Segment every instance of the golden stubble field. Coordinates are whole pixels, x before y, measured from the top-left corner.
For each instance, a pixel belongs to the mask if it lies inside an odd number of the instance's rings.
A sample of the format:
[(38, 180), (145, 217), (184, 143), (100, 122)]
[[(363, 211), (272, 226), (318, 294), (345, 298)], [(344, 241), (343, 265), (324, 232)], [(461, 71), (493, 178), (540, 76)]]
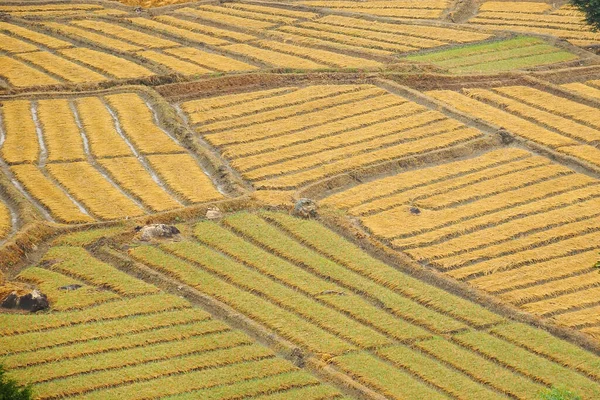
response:
[[(35, 313), (0, 307), (0, 363), (16, 381), (31, 384), (36, 398), (127, 399), (536, 399), (553, 388), (569, 389), (585, 399), (600, 399), (600, 272), (595, 265), (600, 259), (600, 35), (582, 23), (582, 14), (564, 1), (341, 0), (323, 1), (220, 1), (24, 2), (1, 0), (0, 5), (0, 298), (37, 289), (48, 297), (50, 308)], [(145, 240), (138, 227), (156, 223), (172, 224), (180, 232), (171, 238)], [(301, 199), (310, 199), (318, 210), (309, 220), (295, 216), (294, 205)]]

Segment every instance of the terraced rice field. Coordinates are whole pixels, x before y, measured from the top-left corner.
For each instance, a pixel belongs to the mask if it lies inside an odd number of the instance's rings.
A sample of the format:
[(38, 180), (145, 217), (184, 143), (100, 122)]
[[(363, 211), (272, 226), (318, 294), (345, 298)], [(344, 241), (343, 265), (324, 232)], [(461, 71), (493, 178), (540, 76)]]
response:
[(449, 91), (432, 91), (427, 94), (475, 118), (479, 118), (496, 126), (502, 127), (523, 139), (534, 143), (571, 158), (596, 170), (600, 167), (600, 151), (596, 146), (600, 138), (600, 118), (596, 107), (582, 102), (535, 88), (522, 86), (509, 86), (490, 89), (464, 89), (461, 93)]
[(597, 45), (600, 41), (600, 34), (591, 31), (584, 21), (584, 14), (568, 4), (556, 9), (551, 3), (528, 1), (486, 1), (480, 6), (478, 14), (467, 22), (471, 25), (488, 29), (505, 30), (518, 32), (535, 33), (554, 36), (562, 38), (577, 46)]
[[(447, 6), (446, 1), (426, 2), (361, 2), (337, 1), (341, 11), (347, 5), (357, 16), (327, 15), (316, 5), (311, 10), (238, 3), (215, 5), (181, 6), (172, 10), (141, 16), (118, 9), (106, 8), (99, 4), (83, 4), (66, 11), (66, 4), (29, 5), (24, 8), (5, 6), (0, 10), (15, 18), (0, 22), (1, 36), (0, 75), (10, 87), (21, 88), (44, 86), (100, 83), (115, 80), (150, 79), (157, 76), (181, 75), (190, 76), (254, 71), (261, 68), (281, 68), (301, 70), (323, 70), (344, 68), (379, 69), (396, 62), (399, 55), (445, 46), (475, 42), (493, 38), (491, 32), (464, 29), (457, 26), (438, 26), (368, 21), (360, 18), (360, 7), (371, 4), (374, 15), (391, 14), (411, 14), (418, 18), (438, 18)], [(521, 55), (524, 59), (518, 64), (497, 67), (503, 69), (534, 67), (577, 59), (576, 55), (540, 42), (526, 49), (521, 49), (510, 58)]]
[(579, 95), (586, 96), (596, 99), (600, 99), (600, 80), (591, 80), (593, 81), (582, 82), (578, 82), (563, 84), (562, 87)]
[(404, 19), (436, 19), (441, 18), (444, 12), (450, 5), (450, 1), (446, 0), (394, 0), (390, 1), (372, 0), (367, 1), (339, 0), (331, 1), (310, 0), (298, 2), (301, 4), (308, 6), (370, 15), (386, 17)]
[(16, 215), (13, 214), (13, 212), (4, 201), (0, 201), (0, 242), (7, 237), (15, 227), (13, 226)]
[[(53, 303), (52, 312), (41, 315), (1, 314), (0, 359), (19, 381), (31, 383), (38, 399), (65, 398), (106, 399), (113, 398), (143, 399), (149, 396), (213, 399), (271, 396), (341, 399), (340, 392), (281, 358), (246, 334), (213, 317), (207, 312), (194, 307), (183, 298), (165, 293), (155, 286), (133, 277), (102, 261), (81, 247), (99, 238), (118, 234), (123, 228), (115, 228), (70, 235), (57, 239), (44, 257), (46, 267), (30, 267), (19, 275), (20, 280), (34, 282), (46, 292)], [(82, 286), (75, 290), (60, 290), (62, 286), (75, 284)]]
[(12, 17), (37, 20), (42, 19), (50, 19), (58, 17), (73, 16), (91, 16), (95, 15), (108, 16), (117, 16), (126, 15), (127, 11), (114, 8), (108, 8), (104, 5), (96, 4), (74, 4), (53, 3), (49, 4), (36, 4), (0, 5), (0, 12), (8, 14)]
[(223, 198), (203, 171), (196, 158), (162, 127), (154, 108), (139, 92), (108, 92), (101, 95), (82, 95), (65, 98), (16, 99), (3, 101), (1, 111), (3, 145), (0, 151), (1, 165), (20, 190), (53, 218), (61, 222), (74, 223), (123, 218), (182, 207), (189, 204)]
[(471, 284), (533, 313), (547, 317), (561, 324), (596, 335), (599, 321), (588, 317), (594, 314), (600, 295), (596, 288), (600, 282), (600, 274), (592, 268), (597, 255), (598, 215), (598, 180), (522, 150), (492, 151), (476, 158), (403, 173), (368, 183), (326, 198), (322, 203), (346, 209), (349, 214), (359, 217), (365, 227), (417, 261), (436, 268), (454, 278)]
[(344, 172), (404, 157), (417, 155), (471, 142), (482, 137), (482, 133), (444, 115), (377, 87), (368, 85), (322, 86), (292, 87), (189, 101), (180, 105), (188, 114), (189, 121), (205, 139), (219, 150), (241, 174), (258, 188), (271, 189), (288, 189), (302, 186)]
[[(280, 212), (233, 213), (218, 223), (202, 221), (183, 229), (191, 233), (182, 240), (129, 246), (129, 250), (99, 250), (101, 254), (113, 254), (157, 273), (159, 283), (169, 278), (195, 292), (215, 298), (234, 311), (255, 320), (260, 328), (297, 346), (305, 363), (343, 375), (345, 380), (390, 399), (414, 398), (535, 399), (537, 392), (552, 384), (574, 384), (588, 399), (600, 394), (596, 356), (529, 326), (514, 323), (479, 306), (416, 279), (372, 257), (317, 222), (297, 219)], [(38, 265), (24, 270), (18, 279), (35, 282), (46, 289), (53, 303), (53, 312), (38, 316), (0, 315), (2, 336), (0, 350), (3, 361), (20, 381), (31, 382), (38, 398), (120, 398), (141, 399), (151, 397), (219, 399), (249, 398), (266, 399), (284, 398), (335, 399), (344, 397), (340, 391), (275, 355), (273, 351), (183, 299), (163, 292), (159, 287), (137, 279), (85, 248), (100, 238), (123, 236), (123, 227), (66, 235), (55, 240)], [(78, 284), (82, 287), (72, 291), (56, 290), (65, 284)]]
[[(582, 23), (582, 14), (564, 1), (308, 0), (186, 2), (182, 0), (62, 1), (0, 1), (0, 305), (0, 364), (16, 382), (31, 384), (36, 399), (371, 400), (436, 399), (538, 399), (556, 387), (574, 391), (583, 400), (600, 399), (600, 169), (600, 35)], [(32, 313), (3, 302), (12, 291), (19, 296), (36, 288), (48, 297), (49, 309)], [(171, 224), (173, 237), (146, 239), (148, 224)], [(312, 199), (317, 211), (300, 216)]]

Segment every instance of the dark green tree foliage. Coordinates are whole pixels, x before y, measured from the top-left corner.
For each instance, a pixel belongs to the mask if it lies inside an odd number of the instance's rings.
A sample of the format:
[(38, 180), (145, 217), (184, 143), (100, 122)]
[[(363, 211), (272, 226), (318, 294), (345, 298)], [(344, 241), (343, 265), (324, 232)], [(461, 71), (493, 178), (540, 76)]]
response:
[(21, 386), (15, 381), (6, 377), (4, 367), (0, 364), (0, 400), (28, 400), (32, 399), (32, 395), (30, 387), (26, 386)]
[(542, 393), (540, 399), (543, 400), (583, 400), (580, 396), (566, 389), (552, 388), (546, 392)]
[(600, 0), (571, 0), (571, 3), (585, 13), (586, 17), (586, 22), (595, 30), (600, 30)]

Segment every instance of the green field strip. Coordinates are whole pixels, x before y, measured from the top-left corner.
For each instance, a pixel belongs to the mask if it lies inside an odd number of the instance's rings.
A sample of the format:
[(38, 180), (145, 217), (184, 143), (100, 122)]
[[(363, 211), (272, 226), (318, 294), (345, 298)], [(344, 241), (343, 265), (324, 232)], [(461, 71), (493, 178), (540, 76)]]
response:
[(329, 290), (340, 290), (339, 286), (333, 283), (325, 281), (289, 262), (266, 251), (248, 242), (214, 222), (203, 221), (194, 225), (194, 235), (199, 241), (232, 257), (239, 262), (247, 264), (259, 270), (269, 276), (275, 277), (289, 285), (312, 295), (316, 295)]
[(167, 397), (163, 400), (223, 400), (244, 398), (258, 396), (260, 399), (264, 393), (277, 393), (286, 394), (295, 390), (309, 389), (321, 389), (321, 393), (336, 393), (339, 395), (338, 391), (329, 386), (319, 385), (319, 381), (311, 375), (303, 371), (292, 371), (269, 377), (243, 381), (228, 385), (190, 392)]
[(550, 334), (540, 329), (536, 329), (521, 323), (510, 323), (512, 324), (501, 325), (490, 329), (490, 332), (511, 342), (521, 346), (537, 354), (542, 355), (572, 369), (580, 371), (587, 374), (600, 381), (600, 359), (592, 353), (566, 341), (558, 339)]
[(514, 59), (502, 60), (494, 62), (473, 65), (466, 67), (460, 67), (449, 71), (453, 72), (458, 72), (462, 73), (504, 71), (515, 69), (534, 67), (539, 66), (575, 60), (579, 56), (565, 51), (560, 51), (552, 53), (525, 57)]
[(57, 260), (57, 263), (52, 264), (51, 269), (57, 271), (73, 276), (98, 286), (106, 287), (120, 294), (127, 295), (141, 295), (159, 292), (158, 288), (141, 280), (135, 278), (95, 258), (82, 248), (67, 246), (59, 246), (57, 247), (52, 247), (45, 255), (43, 259), (47, 261)]
[(363, 348), (376, 347), (392, 343), (387, 337), (364, 325), (296, 291), (276, 282), (254, 270), (250, 269), (203, 245), (191, 242), (175, 242), (162, 246), (179, 257), (198, 264), (205, 269), (218, 275), (226, 281), (251, 293), (257, 293), (278, 306), (297, 314), (323, 329), (328, 331)]
[[(183, 298), (166, 294), (155, 294), (109, 302), (82, 310), (56, 313), (23, 315), (19, 314), (0, 314), (0, 341), (4, 336), (67, 326), (97, 321), (118, 319), (130, 316), (156, 313), (190, 307), (189, 303)], [(211, 315), (200, 310), (195, 311), (208, 319)]]
[(405, 58), (412, 61), (430, 62), (435, 63), (447, 60), (464, 58), (466, 57), (516, 49), (542, 44), (546, 43), (543, 40), (532, 37), (519, 37), (513, 39), (475, 45), (469, 45), (443, 51), (438, 51), (420, 55), (409, 56)]
[[(146, 319), (147, 325), (139, 326), (133, 322), (131, 331), (124, 331), (113, 323), (102, 325), (98, 329), (90, 331), (82, 330), (80, 336), (74, 338), (82, 341), (71, 344), (57, 343), (54, 347), (44, 348), (35, 347), (28, 351), (2, 357), (2, 361), (5, 366), (11, 369), (26, 367), (58, 360), (69, 360), (91, 355), (172, 341), (181, 340), (200, 335), (230, 330), (228, 326), (222, 322), (215, 320), (196, 321), (194, 310), (185, 310), (162, 315), (160, 321), (155, 324), (153, 320)], [(59, 335), (59, 340), (73, 340), (73, 334), (66, 331), (64, 336)], [(106, 338), (105, 335), (115, 335)], [(49, 344), (58, 342), (55, 340)]]
[(447, 316), (427, 308), (346, 268), (339, 265), (295, 241), (279, 229), (254, 214), (241, 213), (229, 216), (224, 219), (224, 223), (278, 255), (306, 267), (321, 276), (352, 288), (358, 292), (365, 293), (383, 303), (385, 307), (400, 317), (428, 328), (437, 332), (445, 332), (461, 330), (467, 328), (464, 324)]
[(482, 399), (493, 400), (508, 399), (508, 397), (494, 391), (480, 383), (476, 382), (460, 372), (444, 365), (437, 360), (426, 356), (416, 351), (404, 346), (393, 346), (376, 351), (377, 355), (392, 362), (400, 368), (407, 370), (433, 385), (448, 393), (458, 399), (471, 400), (478, 400)]
[(305, 244), (314, 248), (337, 262), (358, 273), (380, 284), (396, 291), (407, 297), (476, 326), (483, 326), (503, 322), (504, 318), (476, 304), (416, 279), (372, 257), (358, 247), (317, 222), (304, 220), (292, 217), (282, 213), (268, 212), (262, 212), (262, 215), (278, 224), (296, 239)]
[(378, 329), (391, 337), (401, 340), (416, 338), (431, 337), (430, 333), (421, 328), (410, 324), (380, 309), (361, 297), (346, 292), (344, 288), (333, 283), (324, 280), (248, 242), (226, 229), (212, 222), (200, 222), (195, 226), (194, 231), (197, 239), (240, 261), (253, 267), (268, 275), (274, 277), (285, 284), (314, 296), (324, 303), (348, 314), (358, 321)]
[(492, 359), (509, 366), (520, 372), (544, 383), (549, 386), (556, 386), (574, 389), (581, 395), (591, 399), (600, 398), (600, 383), (593, 381), (577, 372), (573, 371), (505, 341), (482, 332), (470, 332), (455, 335), (454, 339), (462, 344), (471, 348)]
[(321, 385), (317, 386), (309, 386), (282, 391), (270, 394), (251, 397), (251, 399), (262, 400), (325, 400), (336, 399), (340, 400), (349, 398), (344, 397), (336, 390), (330, 386)]
[(287, 361), (275, 358), (235, 364), (219, 368), (213, 368), (197, 371), (193, 371), (146, 381), (133, 383), (129, 385), (92, 392), (73, 398), (91, 400), (122, 399), (134, 400), (163, 397), (180, 393), (236, 383), (244, 380), (257, 379), (293, 371), (298, 369)]
[(355, 348), (351, 344), (317, 327), (306, 320), (265, 300), (254, 294), (243, 291), (205, 271), (175, 256), (155, 248), (144, 246), (132, 249), (130, 253), (133, 257), (151, 267), (172, 276), (204, 293), (221, 301), (278, 333), (289, 340), (304, 346), (311, 351), (319, 353), (339, 354)]
[(123, 350), (114, 351), (100, 354), (95, 354), (71, 360), (57, 361), (40, 365), (13, 372), (21, 382), (38, 383), (85, 373), (90, 373), (95, 371), (108, 370), (157, 361), (165, 360), (218, 349), (224, 349), (251, 344), (252, 340), (246, 335), (238, 331), (228, 331), (221, 333), (209, 334), (180, 340)]
[(82, 246), (87, 246), (102, 238), (107, 238), (115, 235), (124, 232), (124, 227), (112, 227), (110, 228), (96, 228), (94, 229), (81, 231), (59, 236), (52, 243), (52, 245)]
[[(34, 392), (39, 394), (41, 399), (67, 396), (81, 394), (92, 391), (142, 381), (153, 380), (175, 374), (184, 375), (188, 372), (204, 369), (219, 369), (219, 367), (247, 362), (273, 358), (272, 350), (259, 345), (252, 345), (212, 351), (195, 355), (191, 355), (148, 363), (106, 371), (95, 372), (33, 385)], [(131, 398), (132, 394), (122, 398)]]
[(0, 337), (0, 355), (32, 350), (54, 346), (75, 343), (87, 340), (110, 337), (121, 334), (149, 329), (151, 323), (158, 327), (164, 327), (171, 323), (183, 320), (183, 321), (207, 319), (202, 314), (198, 315), (195, 309), (138, 316), (69, 327), (41, 332), (34, 332), (12, 337)]
[(418, 380), (410, 374), (387, 363), (368, 353), (361, 352), (344, 355), (337, 357), (331, 360), (336, 366), (354, 378), (368, 386), (373, 388), (388, 398), (400, 400), (409, 399), (445, 399), (449, 398), (433, 388)]
[(527, 400), (538, 400), (540, 391), (545, 391), (546, 387), (489, 360), (442, 338), (436, 338), (436, 339), (415, 343), (415, 346), (438, 359), (469, 375), (479, 382), (489, 385), (504, 393), (517, 398)]
[(386, 334), (390, 337), (402, 341), (419, 340), (432, 337), (431, 333), (424, 329), (403, 319), (394, 316), (380, 308), (374, 307), (373, 305), (357, 295), (332, 293), (328, 294), (320, 295), (319, 298), (328, 304), (347, 313), (358, 320), (370, 324)]
[[(21, 272), (18, 276), (18, 279), (35, 284), (39, 290), (47, 296), (51, 305), (51, 309), (57, 311), (63, 311), (84, 308), (119, 298), (117, 294), (104, 290), (99, 290), (93, 286), (89, 286), (80, 281), (64, 275), (60, 273), (36, 267), (30, 267)], [(62, 290), (58, 288), (70, 285), (81, 285), (77, 290)]]
[(562, 49), (546, 44), (541, 44), (527, 47), (513, 49), (480, 55), (475, 55), (467, 57), (442, 61), (435, 63), (441, 67), (451, 69), (458, 69), (461, 67), (465, 67), (484, 64), (491, 62), (495, 62), (503, 60), (517, 60), (524, 57), (560, 52)]

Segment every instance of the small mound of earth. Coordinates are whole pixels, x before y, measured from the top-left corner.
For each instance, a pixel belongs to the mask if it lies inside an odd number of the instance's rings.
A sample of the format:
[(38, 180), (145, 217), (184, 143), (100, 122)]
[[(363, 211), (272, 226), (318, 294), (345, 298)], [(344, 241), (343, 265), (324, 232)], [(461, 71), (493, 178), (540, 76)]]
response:
[(171, 238), (180, 233), (179, 229), (173, 225), (159, 224), (152, 224), (141, 227), (141, 226), (136, 227), (135, 230), (140, 233), (140, 240), (145, 241), (150, 241), (151, 239), (162, 238)]
[(293, 215), (306, 219), (313, 218), (317, 217), (317, 205), (313, 200), (305, 198), (300, 198), (295, 204), (293, 212)]

